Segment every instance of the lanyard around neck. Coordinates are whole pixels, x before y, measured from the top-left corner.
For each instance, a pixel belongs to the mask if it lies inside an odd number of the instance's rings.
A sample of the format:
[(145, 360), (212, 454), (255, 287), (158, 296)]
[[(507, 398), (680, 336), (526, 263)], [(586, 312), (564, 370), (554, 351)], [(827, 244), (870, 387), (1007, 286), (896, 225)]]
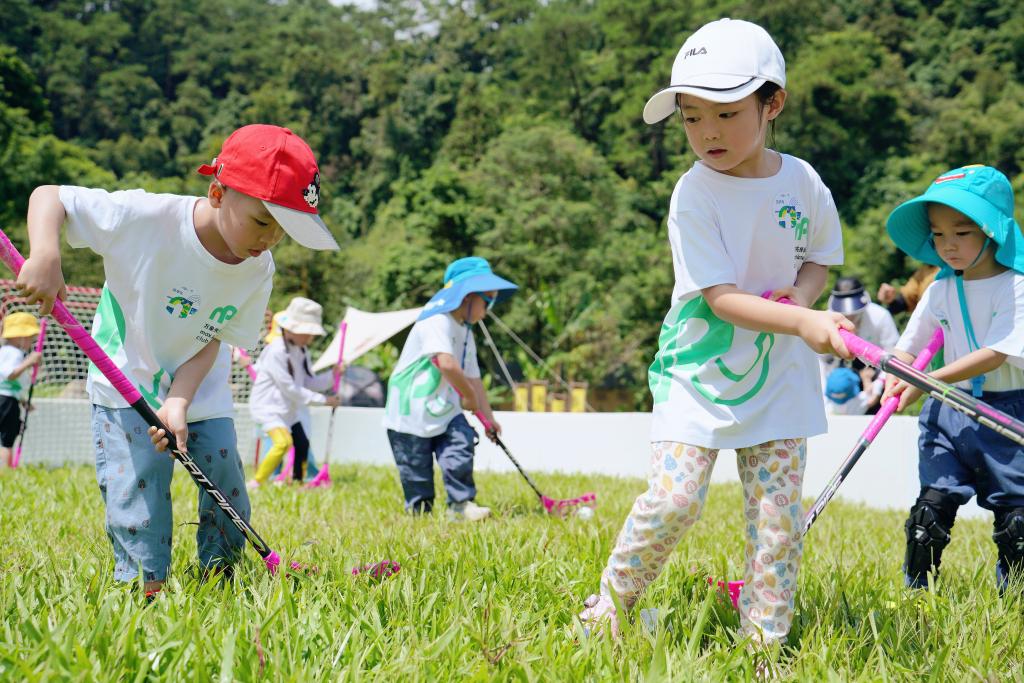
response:
[[(963, 269), (954, 271), (957, 294), (970, 352), (976, 351), (981, 348), (977, 340), (971, 320), (966, 299), (963, 282)], [(971, 378), (972, 395), (976, 398), (982, 397), (982, 387), (987, 377), (983, 374)], [(991, 238), (986, 238), (984, 245), (968, 268), (973, 267), (986, 251)]]

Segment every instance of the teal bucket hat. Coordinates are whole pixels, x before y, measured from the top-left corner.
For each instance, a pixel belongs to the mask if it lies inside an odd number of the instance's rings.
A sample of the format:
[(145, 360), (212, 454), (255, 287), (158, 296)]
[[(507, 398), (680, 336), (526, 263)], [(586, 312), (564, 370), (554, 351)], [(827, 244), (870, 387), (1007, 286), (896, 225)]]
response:
[(905, 202), (894, 209), (887, 220), (887, 231), (898, 247), (908, 255), (926, 263), (949, 269), (939, 256), (932, 243), (930, 225), (927, 213), (927, 204), (932, 202), (946, 205), (964, 214), (977, 224), (986, 236), (997, 245), (995, 256), (996, 261), (1010, 269), (1024, 273), (1024, 238), (1014, 217), (1014, 200), (1012, 187), (1004, 174), (990, 166), (972, 165), (951, 170), (938, 177), (922, 195)]
[(444, 286), (428, 301), (417, 320), (423, 320), (433, 315), (453, 311), (461, 305), (466, 296), (472, 293), (480, 293), (497, 290), (497, 296), (494, 303), (503, 301), (511, 296), (519, 287), (513, 283), (495, 275), (486, 259), (479, 257), (464, 257), (454, 261), (447, 267), (444, 277)]

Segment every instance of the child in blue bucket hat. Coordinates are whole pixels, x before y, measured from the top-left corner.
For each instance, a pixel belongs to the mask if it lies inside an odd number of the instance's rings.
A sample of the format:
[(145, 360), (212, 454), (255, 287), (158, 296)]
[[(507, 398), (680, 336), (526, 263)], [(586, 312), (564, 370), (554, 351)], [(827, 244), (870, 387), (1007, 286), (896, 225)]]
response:
[(826, 379), (824, 392), (827, 400), (827, 408), (830, 413), (840, 415), (864, 415), (879, 401), (884, 385), (884, 380), (874, 378), (873, 369), (867, 366), (859, 372), (849, 367), (841, 366), (831, 370)]
[(433, 458), (442, 469), (450, 517), (475, 521), (488, 517), (490, 510), (475, 503), (476, 491), (473, 476), (473, 461), (476, 434), (463, 414), (463, 410), (480, 411), (494, 426), (498, 435), (501, 428), (494, 419), (481, 378), (471, 326), (482, 319), (493, 305), (511, 296), (518, 286), (495, 275), (486, 259), (478, 257), (465, 257), (452, 262), (444, 274), (444, 286), (427, 303), (410, 332), (397, 365), (389, 381), (384, 422), (402, 484), (406, 510), (415, 513), (431, 512), (434, 500)]
[[(887, 229), (896, 245), (910, 256), (942, 268), (935, 282), (926, 290), (897, 345), (895, 354), (909, 363), (938, 327), (943, 329), (945, 366), (931, 374), (958, 386), (1018, 419), (1024, 419), (1024, 240), (1014, 216), (1014, 196), (1009, 180), (995, 168), (977, 165), (954, 169), (938, 177), (923, 194), (900, 205), (888, 216)], [(919, 474), (921, 491), (906, 523), (907, 546), (904, 567), (906, 585), (926, 589), (930, 576), (938, 573), (943, 550), (948, 544), (957, 509), (975, 495), (981, 507), (994, 511), (994, 540), (998, 548), (997, 581), (1002, 592), (1011, 578), (1024, 579), (1024, 449), (936, 400), (928, 398), (919, 417)], [(921, 392), (890, 376), (883, 399), (899, 394), (901, 410), (917, 399)]]

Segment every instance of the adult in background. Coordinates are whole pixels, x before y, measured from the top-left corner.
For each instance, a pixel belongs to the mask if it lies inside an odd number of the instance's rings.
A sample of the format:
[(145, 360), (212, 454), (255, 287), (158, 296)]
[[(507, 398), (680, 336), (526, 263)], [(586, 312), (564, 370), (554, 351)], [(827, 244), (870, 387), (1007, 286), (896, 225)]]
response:
[(892, 315), (896, 315), (902, 312), (912, 313), (929, 285), (933, 282), (938, 271), (938, 266), (925, 265), (918, 268), (910, 277), (905, 284), (897, 289), (892, 283), (881, 283), (876, 297), (881, 304), (885, 306)]

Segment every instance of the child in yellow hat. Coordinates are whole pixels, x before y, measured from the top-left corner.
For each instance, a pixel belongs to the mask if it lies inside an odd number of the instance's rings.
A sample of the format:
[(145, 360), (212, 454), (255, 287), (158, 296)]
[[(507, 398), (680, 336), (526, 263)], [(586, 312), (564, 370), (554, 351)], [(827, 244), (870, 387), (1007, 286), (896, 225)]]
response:
[(39, 352), (29, 351), (37, 339), (40, 332), (39, 322), (35, 316), (26, 312), (16, 312), (7, 315), (3, 320), (2, 335), (5, 344), (0, 348), (0, 455), (8, 467), (12, 467), (12, 450), (22, 425), (20, 405), (28, 388), (18, 380), (24, 372), (40, 362), (42, 356)]

